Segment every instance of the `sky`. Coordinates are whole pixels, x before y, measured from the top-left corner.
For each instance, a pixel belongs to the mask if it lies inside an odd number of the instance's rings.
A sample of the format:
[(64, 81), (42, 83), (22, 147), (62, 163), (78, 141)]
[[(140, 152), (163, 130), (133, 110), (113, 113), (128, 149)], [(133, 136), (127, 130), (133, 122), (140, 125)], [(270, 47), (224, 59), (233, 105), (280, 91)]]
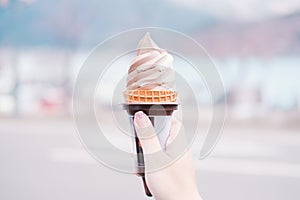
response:
[(208, 12), (214, 14), (214, 15), (223, 19), (231, 19), (236, 17), (236, 21), (254, 21), (266, 18), (287, 15), (291, 14), (295, 12), (300, 11), (300, 0), (240, 0), (242, 1), (234, 0), (184, 0), (186, 1), (178, 0), (167, 0), (173, 3), (179, 4), (196, 10)]

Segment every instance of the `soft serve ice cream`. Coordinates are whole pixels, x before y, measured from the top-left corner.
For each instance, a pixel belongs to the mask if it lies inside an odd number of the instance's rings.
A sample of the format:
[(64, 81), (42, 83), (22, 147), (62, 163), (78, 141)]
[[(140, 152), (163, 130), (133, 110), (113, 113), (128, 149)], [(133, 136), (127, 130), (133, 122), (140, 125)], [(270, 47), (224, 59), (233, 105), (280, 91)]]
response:
[(137, 52), (136, 56), (131, 63), (128, 71), (127, 82), (127, 91), (125, 91), (124, 95), (128, 102), (176, 102), (176, 93), (174, 87), (174, 73), (172, 65), (173, 61), (173, 57), (165, 50), (158, 47), (158, 46), (151, 38), (149, 33), (146, 33), (144, 37), (140, 41), (138, 45)]
[(149, 33), (146, 34), (139, 43), (137, 50), (137, 55), (132, 62), (128, 71), (127, 84), (127, 90), (174, 90), (174, 74), (172, 65), (173, 61), (173, 57), (169, 53), (163, 49), (159, 48), (155, 42), (151, 38)]

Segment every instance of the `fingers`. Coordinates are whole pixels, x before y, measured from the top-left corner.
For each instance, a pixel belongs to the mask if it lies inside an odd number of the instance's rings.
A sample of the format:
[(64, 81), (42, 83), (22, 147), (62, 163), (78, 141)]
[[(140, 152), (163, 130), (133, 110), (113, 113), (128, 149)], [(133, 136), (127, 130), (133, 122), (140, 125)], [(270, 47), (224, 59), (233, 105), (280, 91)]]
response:
[(143, 150), (144, 154), (148, 154), (156, 152), (161, 150), (161, 146), (157, 137), (153, 126), (150, 120), (147, 115), (145, 115), (142, 111), (138, 111), (140, 112), (135, 113), (134, 122), (135, 129), (138, 137), (141, 143)]
[(155, 130), (149, 118), (142, 112), (140, 111), (135, 114), (134, 121), (135, 130), (140, 142), (143, 149), (146, 173), (151, 172), (169, 165), (171, 163), (182, 155), (183, 155), (186, 149), (186, 140), (184, 132), (183, 127), (179, 121), (173, 120), (170, 131), (170, 135), (167, 141), (166, 149), (163, 150), (155, 131)]

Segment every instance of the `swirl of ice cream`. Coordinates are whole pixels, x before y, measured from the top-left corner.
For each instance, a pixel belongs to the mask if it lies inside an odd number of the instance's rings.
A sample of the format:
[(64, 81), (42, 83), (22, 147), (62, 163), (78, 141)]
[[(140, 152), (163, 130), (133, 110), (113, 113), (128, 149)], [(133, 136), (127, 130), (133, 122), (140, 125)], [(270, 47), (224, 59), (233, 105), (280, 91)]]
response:
[(133, 60), (128, 71), (127, 84), (127, 90), (174, 90), (174, 74), (172, 65), (173, 61), (173, 57), (164, 49), (160, 49), (157, 45), (151, 38), (149, 33), (147, 33), (140, 41), (138, 46), (137, 55)]

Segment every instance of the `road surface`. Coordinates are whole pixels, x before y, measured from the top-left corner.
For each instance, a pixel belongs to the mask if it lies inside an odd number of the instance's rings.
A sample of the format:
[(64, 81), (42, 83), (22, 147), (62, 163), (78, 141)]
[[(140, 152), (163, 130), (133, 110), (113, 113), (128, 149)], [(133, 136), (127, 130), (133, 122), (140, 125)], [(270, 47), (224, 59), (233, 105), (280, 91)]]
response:
[[(0, 171), (0, 199), (11, 200), (63, 200), (67, 199), (74, 200), (126, 199), (136, 200), (147, 199), (144, 194), (141, 182), (137, 177), (129, 174), (120, 173), (103, 166), (93, 159), (83, 148), (75, 132), (72, 120), (68, 119), (1, 119), (0, 128), (0, 156), (1, 160)], [(225, 127), (223, 136), (212, 154), (204, 160), (197, 160), (197, 152), (195, 152), (195, 165), (199, 190), (205, 200), (218, 200), (222, 199), (235, 200), (300, 200), (300, 131), (257, 129), (245, 129), (230, 127)]]

